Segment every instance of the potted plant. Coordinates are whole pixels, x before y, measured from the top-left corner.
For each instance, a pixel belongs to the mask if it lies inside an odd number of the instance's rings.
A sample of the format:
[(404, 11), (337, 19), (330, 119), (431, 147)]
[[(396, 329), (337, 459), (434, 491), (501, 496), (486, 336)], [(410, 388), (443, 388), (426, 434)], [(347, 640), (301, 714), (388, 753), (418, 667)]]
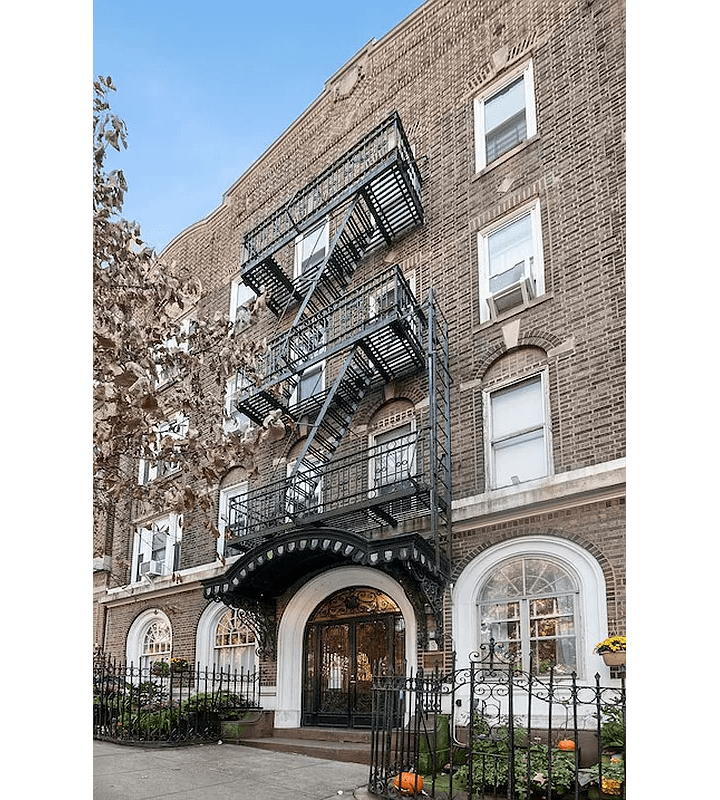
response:
[(626, 663), (626, 637), (614, 635), (607, 638), (597, 644), (594, 649), (594, 653), (601, 655), (607, 666), (618, 666)]
[(170, 670), (174, 673), (179, 673), (186, 672), (190, 669), (189, 661), (184, 658), (171, 658), (170, 666)]
[(603, 751), (609, 754), (621, 753), (625, 746), (625, 722), (623, 716), (622, 709), (617, 706), (606, 706), (602, 707), (602, 716), (600, 730), (600, 735)]

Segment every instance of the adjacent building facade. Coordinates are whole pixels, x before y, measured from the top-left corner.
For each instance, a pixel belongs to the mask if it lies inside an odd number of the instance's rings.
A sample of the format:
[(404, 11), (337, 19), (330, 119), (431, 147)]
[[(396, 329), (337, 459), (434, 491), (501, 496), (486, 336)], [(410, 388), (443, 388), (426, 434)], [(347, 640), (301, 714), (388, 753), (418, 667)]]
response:
[[(625, 634), (624, 3), (611, 0), (482, 0), (428, 0), (379, 41), (372, 41), (331, 77), (319, 97), (228, 190), (219, 209), (177, 236), (160, 255), (191, 267), (204, 286), (203, 311), (228, 315), (269, 346), (251, 374), (241, 370), (217, 395), (217, 412), (234, 429), (252, 429), (274, 413), (292, 416), (294, 431), (263, 448), (257, 475), (231, 463), (215, 492), (212, 515), (135, 509), (97, 524), (107, 555), (95, 562), (95, 644), (109, 654), (139, 664), (175, 655), (199, 664), (260, 670), (262, 703), (279, 727), (368, 725), (371, 669), (378, 661), (395, 669), (460, 665), (492, 638), (525, 669), (614, 679), (592, 648), (608, 634)], [(182, 481), (176, 470), (143, 464), (138, 480)], [(270, 313), (251, 319), (247, 307), (261, 294)]]

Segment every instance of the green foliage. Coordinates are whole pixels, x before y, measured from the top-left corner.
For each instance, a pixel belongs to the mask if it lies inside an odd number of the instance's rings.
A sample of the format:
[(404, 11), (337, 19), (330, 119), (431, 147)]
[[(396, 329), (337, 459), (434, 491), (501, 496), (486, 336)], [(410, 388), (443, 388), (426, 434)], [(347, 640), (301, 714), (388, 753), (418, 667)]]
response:
[(207, 693), (199, 693), (189, 698), (183, 705), (184, 712), (196, 712), (213, 711), (219, 713), (222, 719), (229, 720), (240, 720), (247, 714), (248, 703), (244, 698), (227, 690)]
[[(555, 794), (563, 794), (571, 788), (574, 780), (575, 754), (557, 750), (537, 741), (529, 743), (525, 730), (514, 728), (514, 756), (513, 767), (516, 793), (523, 800), (528, 797), (528, 788), (531, 793), (545, 792), (549, 781)], [(510, 737), (509, 728), (505, 726), (493, 729), (477, 714), (474, 721), (476, 738), (473, 745), (473, 784), (475, 789), (507, 788), (509, 781), (510, 749)], [(469, 780), (469, 768), (467, 764), (458, 770), (457, 777), (460, 786)]]
[(617, 706), (604, 706), (602, 709), (600, 735), (603, 748), (610, 749), (622, 749), (625, 744), (625, 724), (621, 708)]

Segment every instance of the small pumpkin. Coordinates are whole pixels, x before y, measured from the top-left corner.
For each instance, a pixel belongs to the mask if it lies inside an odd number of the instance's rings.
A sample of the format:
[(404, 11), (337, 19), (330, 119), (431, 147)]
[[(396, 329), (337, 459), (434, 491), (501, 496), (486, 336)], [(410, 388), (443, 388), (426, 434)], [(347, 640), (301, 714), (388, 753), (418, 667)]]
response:
[(557, 746), (559, 750), (564, 751), (571, 751), (575, 750), (576, 745), (574, 740), (568, 739), (564, 739), (559, 741)]
[(394, 786), (402, 793), (412, 795), (420, 794), (423, 788), (424, 782), (422, 776), (418, 774), (410, 772), (403, 772), (396, 776), (394, 780)]

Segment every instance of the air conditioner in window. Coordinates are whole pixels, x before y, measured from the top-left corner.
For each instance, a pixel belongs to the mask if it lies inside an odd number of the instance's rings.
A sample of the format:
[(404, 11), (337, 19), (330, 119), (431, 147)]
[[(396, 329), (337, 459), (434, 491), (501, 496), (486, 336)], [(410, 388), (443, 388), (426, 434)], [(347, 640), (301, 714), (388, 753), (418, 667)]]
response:
[(140, 563), (140, 574), (150, 577), (155, 576), (160, 576), (164, 574), (164, 561), (150, 560), (149, 561)]
[(535, 297), (534, 282), (531, 277), (525, 277), (496, 292), (489, 296), (487, 300), (490, 309), (491, 317), (494, 319), (508, 311), (527, 304)]

